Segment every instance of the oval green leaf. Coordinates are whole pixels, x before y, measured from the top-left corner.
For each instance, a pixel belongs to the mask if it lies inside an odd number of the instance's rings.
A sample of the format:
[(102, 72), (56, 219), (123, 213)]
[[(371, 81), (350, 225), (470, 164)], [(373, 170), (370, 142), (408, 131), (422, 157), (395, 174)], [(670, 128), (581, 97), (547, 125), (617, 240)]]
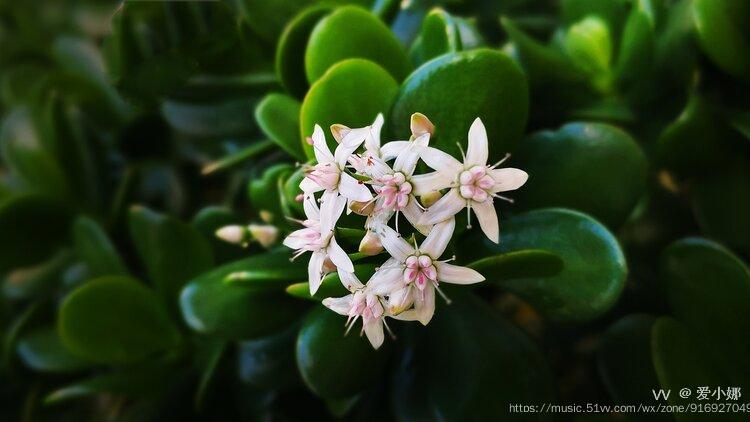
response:
[(58, 331), (65, 346), (73, 353), (94, 362), (109, 364), (122, 364), (143, 360), (155, 354), (174, 350), (179, 344), (181, 340), (179, 332), (170, 319), (163, 304), (154, 292), (135, 279), (119, 276), (107, 276), (90, 281), (70, 293), (63, 302), (59, 312)]
[(750, 3), (744, 0), (695, 0), (693, 4), (693, 10), (696, 27), (700, 42), (705, 53), (724, 71), (736, 77), (750, 81), (750, 55), (745, 53), (750, 50), (750, 29), (747, 24), (750, 19)]
[(431, 11), (423, 20), (421, 30), (419, 35), (412, 45), (410, 55), (413, 63), (418, 66), (440, 55), (461, 50), (462, 46), (459, 28), (452, 16), (442, 9), (436, 8)]
[(345, 318), (318, 304), (309, 314), (298, 335), (296, 346), (296, 360), (301, 376), (308, 387), (318, 396), (329, 399), (340, 399), (350, 397), (368, 388), (379, 378), (385, 368), (390, 349), (389, 345), (385, 344), (378, 350), (374, 350), (364, 335), (360, 336), (355, 332), (344, 335)]
[(36, 371), (47, 372), (72, 372), (81, 370), (91, 365), (88, 361), (77, 356), (68, 351), (62, 343), (58, 334), (54, 327), (43, 327), (30, 332), (26, 334), (18, 340), (17, 346), (17, 352), (23, 363), (29, 368)]
[[(361, 127), (371, 124), (379, 113), (387, 113), (392, 103), (398, 89), (397, 81), (381, 67), (371, 61), (360, 59), (350, 59), (339, 63), (330, 68), (327, 73), (314, 83), (303, 101), (300, 120), (301, 141), (308, 158), (314, 158), (312, 148), (304, 139), (313, 133), (314, 125), (319, 124), (326, 132), (332, 124), (339, 123), (351, 127)], [(335, 148), (334, 140), (329, 136), (329, 147)], [(346, 99), (345, 104), (341, 100)]]
[(283, 94), (275, 93), (271, 93), (262, 99), (256, 108), (255, 113), (256, 120), (262, 131), (273, 141), (296, 160), (301, 161), (305, 161), (305, 155), (299, 140), (299, 124), (301, 105), (298, 101), (293, 98)]
[(295, 342), (299, 328), (297, 324), (269, 336), (253, 340), (240, 342), (237, 354), (239, 378), (244, 382), (263, 389), (284, 389), (298, 382), (299, 375), (295, 367)]
[(119, 254), (107, 235), (98, 223), (89, 217), (82, 216), (76, 219), (73, 225), (73, 240), (76, 253), (80, 260), (85, 263), (89, 272), (90, 276), (95, 277), (106, 275), (128, 275), (127, 269)]
[(346, 59), (357, 58), (366, 59), (377, 63), (389, 72), (393, 78), (400, 81), (409, 73), (410, 63), (402, 46), (386, 25), (370, 12), (359, 7), (353, 6), (345, 6), (338, 9), (319, 21), (311, 33), (305, 53), (305, 69), (308, 81), (312, 83), (322, 77), (330, 67)]
[(540, 311), (555, 319), (567, 321), (586, 321), (594, 319), (611, 308), (619, 297), (624, 285), (627, 273), (625, 257), (615, 237), (601, 224), (587, 215), (575, 211), (563, 209), (543, 209), (521, 214), (503, 222), (499, 244), (492, 243), (480, 232), (466, 239), (463, 247), (457, 249), (463, 262), (490, 254), (505, 253), (527, 249), (541, 249), (556, 254), (563, 262), (563, 269), (554, 276), (512, 279), (502, 283), (502, 287), (527, 300)]
[(502, 281), (515, 278), (550, 277), (558, 274), (563, 268), (564, 264), (561, 258), (554, 253), (545, 250), (535, 249), (514, 251), (499, 255), (482, 258), (467, 265), (471, 268), (481, 273), (487, 281), (492, 282)]
[(413, 73), (402, 84), (390, 115), (390, 122), (393, 127), (392, 133), (399, 139), (408, 137), (411, 113), (418, 112), (425, 114), (435, 125), (435, 135), (430, 144), (458, 157), (460, 152), (456, 142), (462, 142), (465, 151), (468, 130), (475, 118), (480, 117), (485, 125), (489, 141), (489, 153), (492, 161), (514, 150), (525, 128), (528, 110), (528, 89), (525, 77), (519, 66), (503, 53), (486, 48), (444, 55), (424, 64)]
[(513, 194), (518, 205), (526, 209), (555, 206), (572, 208), (585, 212), (599, 219), (610, 227), (618, 227), (629, 216), (645, 189), (647, 176), (647, 159), (638, 144), (625, 132), (611, 125), (600, 123), (572, 123), (562, 126), (558, 131), (542, 131), (525, 138), (512, 162), (530, 174), (528, 182)]

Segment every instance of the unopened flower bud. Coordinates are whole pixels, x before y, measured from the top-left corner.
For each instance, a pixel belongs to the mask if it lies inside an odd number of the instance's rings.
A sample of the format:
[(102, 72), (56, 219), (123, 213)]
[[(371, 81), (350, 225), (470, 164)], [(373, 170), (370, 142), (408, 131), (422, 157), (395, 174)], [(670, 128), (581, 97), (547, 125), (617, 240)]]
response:
[(426, 116), (421, 113), (415, 113), (411, 115), (410, 127), (412, 134), (412, 139), (415, 139), (420, 136), (428, 132), (430, 135), (434, 134), (434, 125)]
[(266, 223), (270, 224), (273, 220), (273, 215), (270, 211), (266, 210), (261, 210), (259, 213), (260, 218)]
[(342, 139), (352, 130), (350, 128), (344, 125), (340, 124), (333, 124), (330, 128), (332, 134), (337, 143), (341, 143)]
[(247, 226), (247, 229), (252, 239), (257, 240), (259, 244), (265, 248), (268, 248), (274, 244), (275, 244), (278, 238), (278, 230), (275, 226), (269, 225), (260, 225), (252, 224)]
[(215, 231), (215, 235), (222, 240), (234, 244), (242, 244), (246, 242), (247, 238), (247, 231), (244, 227), (237, 225), (230, 225), (222, 227)]
[(309, 136), (305, 138), (306, 143), (310, 145), (313, 145), (314, 143), (312, 137)]
[(429, 207), (431, 206), (439, 200), (442, 196), (442, 194), (438, 191), (432, 191), (421, 196), (420, 199), (421, 202), (424, 207)]
[(304, 194), (301, 193), (295, 196), (295, 202), (297, 202), (302, 203), (304, 199)]
[(369, 230), (368, 230), (362, 240), (359, 246), (359, 252), (365, 255), (369, 256), (373, 256), (381, 253), (384, 249), (381, 242), (380, 237), (376, 234)]
[(374, 201), (360, 202), (362, 201), (351, 201), (350, 206), (349, 205), (350, 210), (356, 214), (363, 216), (369, 216), (373, 212), (374, 208)]

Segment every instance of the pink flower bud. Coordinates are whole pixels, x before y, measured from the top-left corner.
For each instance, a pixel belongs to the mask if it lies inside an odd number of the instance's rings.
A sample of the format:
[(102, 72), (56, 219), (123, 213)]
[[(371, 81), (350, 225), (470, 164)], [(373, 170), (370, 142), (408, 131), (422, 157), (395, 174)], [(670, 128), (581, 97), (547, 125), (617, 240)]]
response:
[(359, 252), (364, 254), (368, 256), (372, 256), (380, 253), (384, 250), (379, 236), (371, 231), (368, 230), (362, 240), (359, 246)]
[(250, 236), (265, 248), (268, 248), (274, 244), (275, 244), (278, 238), (278, 230), (275, 226), (269, 225), (258, 225), (252, 224), (247, 226)]
[(215, 231), (215, 235), (220, 239), (229, 243), (236, 244), (242, 244), (246, 242), (247, 232), (245, 228), (241, 226), (237, 225), (231, 225), (222, 227)]

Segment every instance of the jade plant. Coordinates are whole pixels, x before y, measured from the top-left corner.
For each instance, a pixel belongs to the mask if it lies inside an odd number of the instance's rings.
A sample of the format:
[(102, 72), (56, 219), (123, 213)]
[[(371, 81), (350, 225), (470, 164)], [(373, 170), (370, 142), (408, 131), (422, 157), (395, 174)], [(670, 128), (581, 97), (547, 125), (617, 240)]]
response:
[[(750, 394), (750, 217), (750, 4), (745, 0), (471, 0), (311, 0), (179, 2), (38, 1), (0, 4), (0, 420), (613, 420), (712, 420), (711, 406), (728, 406), (727, 420), (746, 420), (739, 408)], [(703, 406), (704, 411), (647, 412), (642, 406), (662, 405)], [(595, 403), (599, 414), (574, 415), (568, 410)], [(525, 411), (543, 405), (550, 412)]]

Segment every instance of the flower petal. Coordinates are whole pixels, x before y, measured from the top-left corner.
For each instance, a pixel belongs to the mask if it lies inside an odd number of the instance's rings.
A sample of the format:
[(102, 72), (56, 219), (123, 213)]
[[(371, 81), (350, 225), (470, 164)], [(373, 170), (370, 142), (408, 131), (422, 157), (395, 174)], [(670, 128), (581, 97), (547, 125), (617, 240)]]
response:
[(326, 257), (326, 253), (322, 250), (318, 250), (313, 252), (308, 265), (308, 280), (310, 291), (310, 295), (314, 295), (320, 286), (322, 279), (322, 268)]
[(363, 288), (364, 286), (353, 272), (345, 271), (339, 267), (337, 272), (342, 285), (352, 292), (359, 289)]
[[(371, 277), (367, 284), (368, 290), (374, 294), (382, 296), (387, 295), (396, 290), (402, 288), (403, 284), (403, 269), (396, 267), (387, 267), (388, 263), (386, 263)], [(395, 259), (391, 265), (397, 265)]]
[(354, 295), (350, 294), (344, 297), (336, 298), (325, 298), (322, 302), (322, 304), (330, 309), (335, 312), (342, 315), (348, 315), (351, 308), (353, 296)]
[(408, 202), (406, 207), (401, 210), (402, 213), (414, 228), (424, 235), (428, 235), (432, 227), (433, 226), (427, 225), (423, 225), (419, 224), (421, 217), (424, 212), (417, 203), (417, 198), (410, 194)]
[(432, 147), (426, 147), (421, 153), (422, 160), (430, 167), (447, 175), (452, 180), (464, 169), (463, 164), (450, 155), (442, 151)]
[(398, 262), (403, 263), (408, 256), (414, 254), (415, 252), (414, 248), (405, 241), (401, 236), (401, 235), (387, 225), (383, 225), (373, 229), (381, 238), (381, 242), (383, 246), (393, 258), (395, 258)]
[(384, 123), (384, 118), (382, 113), (379, 113), (375, 119), (370, 127), (370, 131), (369, 135), (365, 141), (365, 148), (370, 151), (379, 155), (381, 142), (380, 136), (382, 127)]
[(493, 192), (501, 192), (515, 190), (525, 184), (528, 179), (528, 174), (522, 170), (514, 168), (502, 168), (500, 169), (495, 169), (490, 171), (490, 176), (495, 180), (495, 184), (493, 187)]
[(468, 145), (465, 162), (466, 168), (470, 168), (472, 166), (486, 166), (488, 157), (488, 141), (485, 127), (480, 118), (476, 118), (473, 122), (469, 130), (468, 137)]
[(460, 196), (458, 189), (455, 188), (450, 190), (447, 194), (442, 197), (434, 204), (426, 210), (421, 219), (420, 224), (426, 225), (435, 224), (450, 218), (457, 213), (467, 205), (467, 200)]
[(413, 189), (412, 193), (417, 196), (420, 196), (449, 187), (453, 180), (443, 173), (436, 171), (428, 173), (412, 176), (409, 181), (411, 184)]
[(332, 236), (326, 249), (327, 255), (336, 266), (338, 270), (339, 269), (352, 273), (354, 272), (353, 264), (351, 260), (344, 250), (338, 245), (334, 237)]
[(384, 333), (383, 324), (381, 318), (364, 325), (364, 329), (365, 333), (373, 348), (377, 349), (383, 344), (384, 338)]
[(489, 239), (495, 243), (499, 243), (499, 226), (497, 214), (491, 197), (482, 203), (478, 202), (472, 201), (471, 206), (479, 222), (481, 229)]
[(472, 284), (486, 280), (483, 275), (472, 269), (466, 267), (458, 266), (442, 262), (436, 262), (435, 264), (438, 274), (438, 281), (441, 282), (457, 284)]
[(334, 162), (334, 157), (329, 148), (326, 142), (324, 133), (321, 127), (316, 124), (312, 136), (314, 154), (318, 163)]
[(303, 207), (305, 214), (307, 218), (312, 220), (319, 221), (320, 219), (320, 210), (316, 201), (315, 197), (312, 195), (305, 195), (303, 199)]
[(338, 164), (339, 168), (343, 168), (352, 153), (358, 149), (369, 135), (369, 127), (353, 129), (351, 129), (344, 137), (341, 142), (337, 147), (335, 151), (335, 162)]
[(397, 156), (393, 166), (394, 170), (404, 173), (406, 176), (410, 176), (414, 171), (422, 152), (426, 148), (431, 134), (427, 133), (408, 143), (410, 144)]
[(455, 226), (455, 218), (451, 218), (434, 226), (420, 246), (420, 251), (428, 254), (433, 260), (437, 260), (443, 253), (452, 237)]
[(391, 141), (382, 146), (380, 152), (380, 156), (382, 160), (387, 161), (395, 158), (406, 148), (410, 145), (410, 141)]
[(372, 199), (372, 194), (365, 184), (357, 180), (348, 174), (342, 172), (340, 176), (339, 187), (340, 194), (351, 200), (364, 202)]
[(321, 198), (320, 219), (320, 228), (321, 236), (324, 237), (328, 235), (333, 229), (341, 215), (343, 210), (346, 205), (346, 198), (339, 196), (337, 192), (325, 191)]
[(414, 309), (416, 313), (416, 318), (425, 326), (429, 323), (434, 314), (435, 308), (435, 288), (431, 284), (421, 292), (418, 291), (414, 293)]
[(311, 178), (305, 177), (300, 183), (299, 188), (306, 194), (311, 194), (323, 190), (324, 188), (315, 182)]

